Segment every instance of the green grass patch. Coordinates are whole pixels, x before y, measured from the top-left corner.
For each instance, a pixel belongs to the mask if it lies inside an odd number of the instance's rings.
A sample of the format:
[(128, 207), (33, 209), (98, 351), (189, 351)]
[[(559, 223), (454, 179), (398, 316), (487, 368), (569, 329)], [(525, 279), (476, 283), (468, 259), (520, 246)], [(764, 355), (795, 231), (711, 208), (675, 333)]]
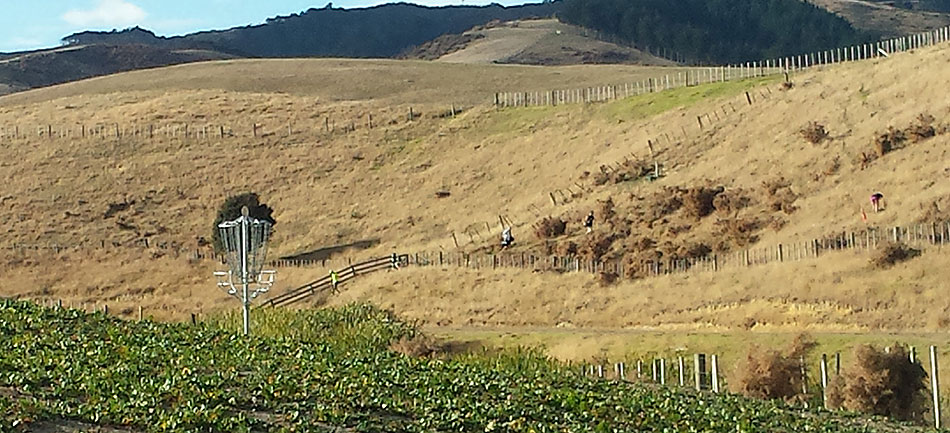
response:
[(556, 106), (514, 107), (501, 109), (488, 115), (485, 125), (478, 128), (479, 134), (486, 134), (490, 135), (507, 134), (520, 135), (528, 131), (532, 128), (540, 127), (540, 123), (547, 120), (560, 111), (573, 107), (570, 105)]
[(777, 83), (783, 80), (782, 75), (775, 75), (743, 80), (735, 80), (674, 89), (635, 96), (603, 104), (597, 115), (606, 117), (611, 120), (623, 119), (625, 120), (647, 118), (676, 108), (687, 107), (708, 99), (713, 99), (738, 95), (746, 91), (765, 84)]

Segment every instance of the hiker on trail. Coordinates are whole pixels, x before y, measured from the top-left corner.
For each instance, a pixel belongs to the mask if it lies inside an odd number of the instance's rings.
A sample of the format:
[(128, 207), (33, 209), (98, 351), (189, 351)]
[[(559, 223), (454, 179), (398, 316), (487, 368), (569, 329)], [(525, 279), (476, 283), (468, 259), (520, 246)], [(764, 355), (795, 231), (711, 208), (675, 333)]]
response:
[(507, 226), (503, 231), (502, 236), (502, 240), (501, 244), (503, 250), (508, 247), (515, 241), (511, 233), (511, 227)]
[(870, 196), (870, 200), (873, 210), (876, 212), (883, 210), (884, 199), (884, 195), (880, 192), (876, 192)]
[(585, 220), (584, 225), (587, 229), (588, 234), (592, 232), (592, 229), (595, 217), (594, 218), (594, 213), (592, 210), (588, 215)]
[(392, 269), (397, 270), (399, 269), (399, 262), (397, 254), (393, 252), (390, 257), (391, 261), (391, 265)]
[(338, 289), (339, 281), (338, 275), (335, 271), (331, 269), (329, 272), (330, 280), (332, 287), (334, 291)]

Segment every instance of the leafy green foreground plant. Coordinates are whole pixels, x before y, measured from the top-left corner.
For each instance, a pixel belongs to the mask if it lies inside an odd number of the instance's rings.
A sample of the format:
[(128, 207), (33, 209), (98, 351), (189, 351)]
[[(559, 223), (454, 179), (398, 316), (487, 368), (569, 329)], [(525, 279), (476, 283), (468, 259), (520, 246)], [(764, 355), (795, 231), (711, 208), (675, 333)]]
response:
[(23, 408), (31, 407), (28, 416), (51, 420), (69, 419), (102, 425), (121, 425), (149, 431), (329, 431), (331, 427), (347, 427), (359, 431), (456, 432), (510, 431), (515, 432), (653, 431), (690, 432), (746, 432), (851, 431), (824, 415), (795, 413), (779, 403), (755, 401), (727, 395), (707, 396), (683, 391), (589, 380), (531, 351), (486, 355), (465, 355), (452, 360), (411, 358), (388, 351), (385, 344), (415, 331), (386, 313), (362, 305), (327, 311), (290, 313), (281, 320), (297, 325), (299, 336), (243, 338), (219, 327), (121, 321), (77, 311), (43, 309), (26, 303), (4, 302), (0, 304), (0, 388), (17, 398), (0, 399), (4, 429), (12, 429)]

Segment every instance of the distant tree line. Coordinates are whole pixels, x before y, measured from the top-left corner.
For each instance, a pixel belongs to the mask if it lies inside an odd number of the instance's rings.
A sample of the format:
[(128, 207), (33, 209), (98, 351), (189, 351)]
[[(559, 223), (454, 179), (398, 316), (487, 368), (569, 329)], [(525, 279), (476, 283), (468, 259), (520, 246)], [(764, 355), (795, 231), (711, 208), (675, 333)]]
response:
[(511, 7), (504, 7), (500, 5), (431, 7), (402, 3), (355, 9), (342, 9), (329, 6), (319, 9), (313, 8), (301, 13), (271, 18), (261, 25), (202, 32), (176, 37), (157, 37), (150, 31), (138, 28), (108, 32), (84, 32), (72, 34), (62, 39), (63, 44), (151, 44), (173, 49), (192, 48), (208, 49), (243, 57), (357, 57), (372, 58), (393, 57), (415, 46), (449, 33), (459, 33), (494, 20), (507, 21), (535, 17), (553, 17), (562, 1), (555, 1)]
[(819, 7), (800, 0), (564, 0), (558, 15), (560, 21), (593, 29), (627, 42), (641, 49), (648, 48), (655, 52), (659, 49), (676, 52), (694, 63), (734, 63), (780, 57), (827, 49), (872, 40), (877, 36), (856, 30), (845, 20)]

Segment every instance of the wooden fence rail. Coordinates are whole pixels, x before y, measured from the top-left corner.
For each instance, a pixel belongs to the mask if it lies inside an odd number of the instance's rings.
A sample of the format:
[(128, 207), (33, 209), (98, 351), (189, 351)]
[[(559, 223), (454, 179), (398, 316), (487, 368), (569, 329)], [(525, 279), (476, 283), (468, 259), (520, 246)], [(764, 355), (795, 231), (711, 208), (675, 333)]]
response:
[(398, 255), (394, 253), (390, 256), (373, 259), (353, 264), (339, 270), (335, 271), (338, 277), (336, 284), (332, 281), (330, 274), (299, 287), (290, 289), (281, 294), (271, 298), (264, 302), (263, 306), (284, 306), (296, 303), (311, 296), (328, 291), (334, 291), (344, 284), (360, 275), (387, 269), (398, 269), (409, 264), (409, 255)]

